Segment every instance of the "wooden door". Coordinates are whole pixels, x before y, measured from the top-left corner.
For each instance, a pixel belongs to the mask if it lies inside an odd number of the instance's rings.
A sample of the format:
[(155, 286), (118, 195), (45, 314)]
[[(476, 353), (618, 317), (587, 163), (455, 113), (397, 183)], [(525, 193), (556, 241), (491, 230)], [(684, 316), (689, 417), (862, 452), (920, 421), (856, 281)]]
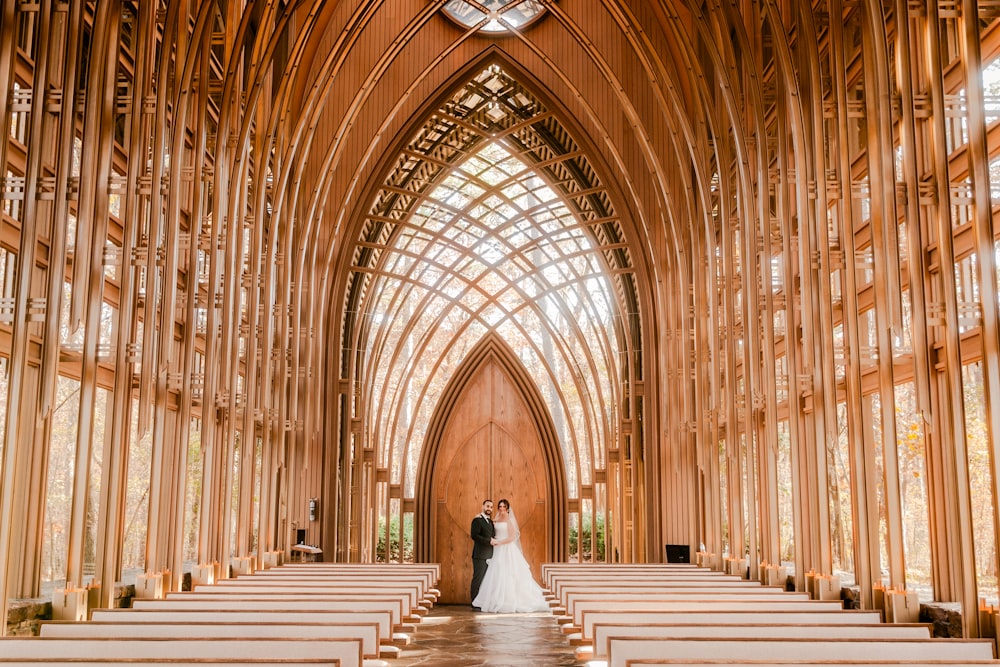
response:
[(462, 390), (449, 412), (433, 466), (432, 560), (442, 564), (441, 603), (469, 603), (472, 541), (470, 537), (471, 520), (480, 512), (483, 499), (508, 499), (520, 523), (522, 548), (537, 580), (540, 563), (551, 558), (548, 552), (549, 536), (548, 477), (538, 429), (533, 421), (525, 398), (494, 359), (483, 364)]

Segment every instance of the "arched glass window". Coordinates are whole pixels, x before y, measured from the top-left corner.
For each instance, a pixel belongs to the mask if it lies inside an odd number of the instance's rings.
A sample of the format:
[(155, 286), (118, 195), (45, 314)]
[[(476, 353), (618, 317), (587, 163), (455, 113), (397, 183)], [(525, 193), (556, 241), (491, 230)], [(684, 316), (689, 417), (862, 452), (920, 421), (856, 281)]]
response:
[(447, 386), (469, 352), (488, 336), (499, 336), (520, 360), (546, 405), (561, 447), (570, 505), (581, 508), (584, 498), (604, 498), (610, 451), (618, 451), (630, 393), (639, 335), (632, 318), (637, 302), (631, 258), (610, 197), (584, 153), (558, 119), (532, 93), (495, 64), (483, 68), (444, 102), (408, 140), (375, 197), (359, 240), (348, 302), (361, 317), (351, 321), (360, 356), (358, 379), (363, 396), (359, 408), (379, 481), (380, 522), (398, 498), (413, 503), (426, 430)]

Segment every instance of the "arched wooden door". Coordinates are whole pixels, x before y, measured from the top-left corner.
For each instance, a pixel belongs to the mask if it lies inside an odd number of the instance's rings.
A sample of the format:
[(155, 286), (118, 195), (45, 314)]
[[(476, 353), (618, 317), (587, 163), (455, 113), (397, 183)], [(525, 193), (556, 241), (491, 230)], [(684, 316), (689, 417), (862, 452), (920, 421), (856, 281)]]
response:
[(520, 524), (522, 547), (536, 577), (539, 573), (539, 564), (551, 558), (550, 468), (528, 399), (495, 358), (491, 357), (469, 378), (444, 417), (444, 424), (431, 468), (430, 498), (431, 560), (442, 564), (441, 602), (468, 603), (471, 574), (471, 520), (481, 511), (482, 500), (508, 498)]

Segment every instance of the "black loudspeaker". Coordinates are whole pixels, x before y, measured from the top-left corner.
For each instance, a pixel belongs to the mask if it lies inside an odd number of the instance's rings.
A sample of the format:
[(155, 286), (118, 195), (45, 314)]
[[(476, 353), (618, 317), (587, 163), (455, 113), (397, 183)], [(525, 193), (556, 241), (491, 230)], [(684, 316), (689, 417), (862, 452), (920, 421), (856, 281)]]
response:
[(690, 549), (689, 545), (665, 544), (667, 563), (690, 563)]
[(296, 529), (296, 544), (304, 545), (306, 538), (306, 529)]

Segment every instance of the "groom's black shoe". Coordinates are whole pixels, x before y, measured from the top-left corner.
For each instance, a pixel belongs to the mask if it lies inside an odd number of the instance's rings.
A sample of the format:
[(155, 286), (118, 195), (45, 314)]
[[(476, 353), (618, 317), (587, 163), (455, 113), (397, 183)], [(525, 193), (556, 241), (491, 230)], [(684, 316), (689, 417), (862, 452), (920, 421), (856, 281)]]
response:
[(480, 607), (473, 606), (470, 608), (474, 611), (479, 612), (481, 611), (481, 608)]

